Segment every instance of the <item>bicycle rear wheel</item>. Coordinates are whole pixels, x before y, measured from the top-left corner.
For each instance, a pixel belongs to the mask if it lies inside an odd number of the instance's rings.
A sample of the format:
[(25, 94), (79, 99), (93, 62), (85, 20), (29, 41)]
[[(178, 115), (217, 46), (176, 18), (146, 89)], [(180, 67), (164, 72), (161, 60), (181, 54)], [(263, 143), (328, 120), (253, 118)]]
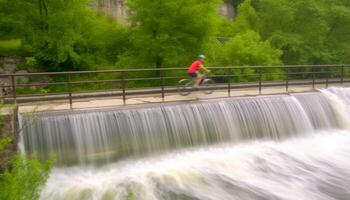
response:
[(194, 83), (193, 82), (192, 80), (188, 79), (183, 79), (178, 82), (178, 93), (183, 96), (189, 95), (191, 92), (192, 87)]
[(206, 94), (210, 94), (214, 92), (215, 88), (215, 82), (213, 80), (209, 79), (205, 79), (201, 87), (204, 89), (202, 91)]

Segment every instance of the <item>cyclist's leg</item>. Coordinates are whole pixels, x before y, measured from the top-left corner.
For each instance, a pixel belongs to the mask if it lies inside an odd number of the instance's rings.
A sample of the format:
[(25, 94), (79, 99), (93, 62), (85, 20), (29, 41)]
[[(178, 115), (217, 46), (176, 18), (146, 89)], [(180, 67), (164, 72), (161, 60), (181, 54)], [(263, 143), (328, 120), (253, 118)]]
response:
[(197, 77), (196, 76), (197, 79), (195, 85), (195, 87), (197, 87), (201, 84), (203, 83), (204, 77), (200, 74), (197, 72), (196, 71)]
[(203, 84), (204, 80), (205, 80), (205, 76), (201, 75), (201, 76), (200, 80), (199, 85)]
[(199, 73), (198, 72), (194, 72), (192, 73), (188, 73), (188, 74), (192, 79), (192, 80), (194, 83), (193, 87), (194, 86), (195, 87), (199, 84), (197, 83), (198, 81), (198, 77)]

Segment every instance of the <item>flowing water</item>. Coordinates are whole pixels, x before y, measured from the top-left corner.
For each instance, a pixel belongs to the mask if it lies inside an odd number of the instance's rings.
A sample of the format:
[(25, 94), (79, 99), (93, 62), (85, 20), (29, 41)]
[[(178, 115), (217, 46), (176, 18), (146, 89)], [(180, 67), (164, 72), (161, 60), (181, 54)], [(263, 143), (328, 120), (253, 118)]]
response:
[(58, 162), (41, 194), (41, 199), (106, 199), (138, 199), (142, 200), (165, 199), (185, 200), (200, 199), (332, 199), (350, 199), (350, 133), (349, 128), (350, 90), (345, 88), (331, 88), (318, 93), (229, 99), (205, 101), (174, 105), (170, 104), (114, 110), (85, 111), (27, 114), (22, 116), (23, 136), (21, 146), (25, 152), (37, 152), (42, 159), (46, 158), (52, 153), (56, 153)]

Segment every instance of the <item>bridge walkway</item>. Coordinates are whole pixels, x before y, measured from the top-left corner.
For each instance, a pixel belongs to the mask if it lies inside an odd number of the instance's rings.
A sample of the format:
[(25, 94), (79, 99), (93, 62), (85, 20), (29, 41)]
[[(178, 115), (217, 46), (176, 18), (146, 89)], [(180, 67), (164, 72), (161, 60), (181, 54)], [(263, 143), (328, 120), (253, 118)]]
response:
[(177, 93), (166, 93), (162, 99), (161, 94), (140, 94), (139, 92), (134, 95), (129, 95), (124, 103), (122, 96), (113, 96), (111, 93), (110, 97), (106, 96), (100, 97), (91, 97), (91, 95), (85, 98), (78, 98), (74, 100), (71, 107), (70, 103), (67, 99), (57, 100), (47, 100), (23, 103), (18, 104), (20, 113), (27, 112), (37, 112), (50, 111), (67, 110), (74, 109), (72, 110), (90, 109), (112, 107), (120, 107), (133, 105), (177, 102), (200, 101), (200, 100), (217, 99), (232, 97), (244, 97), (262, 95), (270, 95), (283, 94), (307, 92), (313, 92), (330, 87), (350, 87), (350, 82), (346, 81), (342, 84), (338, 83), (330, 83), (326, 86), (325, 84), (316, 84), (313, 86), (309, 84), (299, 85), (289, 85), (287, 91), (285, 86), (276, 86), (262, 87), (260, 92), (258, 88), (253, 87), (239, 88), (232, 87), (229, 94), (228, 89), (217, 89), (211, 94), (205, 94), (200, 91), (193, 91), (189, 96), (182, 96)]

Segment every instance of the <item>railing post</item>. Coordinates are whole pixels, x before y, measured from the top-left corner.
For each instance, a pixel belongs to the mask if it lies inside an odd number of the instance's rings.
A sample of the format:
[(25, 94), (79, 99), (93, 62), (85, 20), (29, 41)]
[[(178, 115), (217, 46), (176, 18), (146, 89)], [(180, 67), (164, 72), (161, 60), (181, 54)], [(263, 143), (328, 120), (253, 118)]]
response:
[(344, 81), (344, 65), (342, 65), (341, 68), (341, 85), (343, 85)]
[(3, 104), (5, 103), (5, 86), (3, 85), (1, 85), (1, 102), (0, 103)]
[(164, 102), (165, 98), (164, 86), (164, 82), (163, 73), (164, 73), (161, 69), (160, 73), (161, 87), (162, 102)]
[(259, 73), (259, 95), (261, 95), (262, 85), (262, 71), (260, 67), (258, 71)]
[(122, 86), (123, 100), (123, 104), (126, 105), (126, 91), (125, 86), (126, 88), (125, 75), (125, 71), (122, 71)]
[(329, 82), (329, 76), (330, 72), (329, 74), (327, 70), (326, 72), (326, 88), (328, 88)]
[(68, 85), (69, 99), (70, 109), (74, 108), (73, 107), (72, 100), (72, 89), (71, 80), (71, 76), (72, 75), (68, 74)]
[(231, 95), (231, 71), (229, 67), (227, 70), (227, 76), (228, 90), (228, 97), (232, 96)]
[(17, 103), (16, 96), (16, 80), (14, 75), (11, 75), (11, 81), (13, 93), (13, 102), (16, 106)]
[(316, 67), (312, 66), (312, 88), (314, 91), (315, 87), (315, 68)]
[(288, 94), (289, 86), (289, 75), (288, 77), (289, 73), (288, 67), (285, 66), (285, 70), (286, 82), (286, 91)]

